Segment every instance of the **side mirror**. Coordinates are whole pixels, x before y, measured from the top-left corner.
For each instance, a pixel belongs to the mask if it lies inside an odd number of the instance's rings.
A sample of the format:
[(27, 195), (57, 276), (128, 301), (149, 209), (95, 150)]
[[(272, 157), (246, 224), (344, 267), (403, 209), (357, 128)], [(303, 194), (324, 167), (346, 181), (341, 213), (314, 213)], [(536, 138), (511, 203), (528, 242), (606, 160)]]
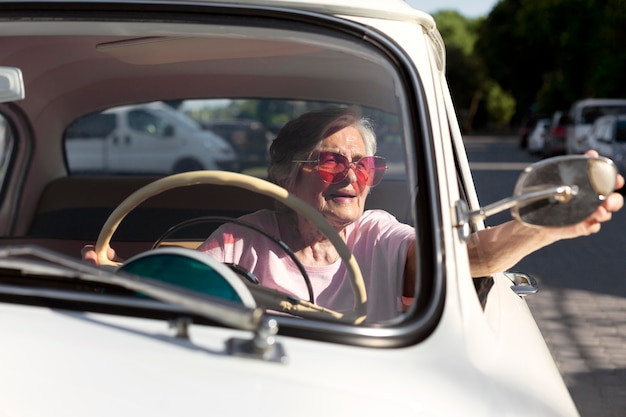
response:
[[(520, 202), (512, 208), (512, 216), (522, 222), (533, 225), (556, 227), (576, 224), (590, 216), (615, 189), (617, 177), (617, 169), (612, 160), (604, 157), (593, 158), (580, 155), (553, 158), (531, 165), (520, 175), (514, 191), (514, 196), (520, 198)], [(534, 193), (548, 192), (551, 188), (555, 192), (547, 198), (535, 200), (531, 197)]]
[(554, 227), (568, 226), (581, 222), (592, 214), (615, 189), (617, 177), (617, 170), (613, 161), (605, 157), (590, 157), (582, 155), (567, 155), (542, 160), (527, 167), (519, 177), (512, 197), (504, 199), (473, 212), (465, 213), (461, 210), (457, 210), (457, 216), (465, 217), (465, 221), (459, 218), (458, 226), (463, 226), (469, 221), (477, 221), (510, 208), (512, 216), (519, 221), (531, 225)]

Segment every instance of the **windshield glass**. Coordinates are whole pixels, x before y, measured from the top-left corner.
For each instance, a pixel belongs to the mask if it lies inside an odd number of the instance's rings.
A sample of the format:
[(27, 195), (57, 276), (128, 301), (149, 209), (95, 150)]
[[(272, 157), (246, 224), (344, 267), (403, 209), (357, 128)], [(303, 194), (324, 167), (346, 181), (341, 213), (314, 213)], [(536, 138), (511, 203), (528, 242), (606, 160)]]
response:
[[(405, 198), (387, 199), (389, 192), (408, 187), (402, 135), (398, 115), (369, 108), (358, 108), (357, 118), (348, 124), (364, 121), (363, 132), (347, 130), (347, 136), (333, 134), (337, 122), (349, 117), (357, 107), (346, 104), (296, 100), (256, 99), (191, 99), (173, 103), (153, 102), (109, 109), (77, 119), (66, 132), (65, 143), (66, 158), (73, 174), (80, 176), (86, 173), (78, 167), (87, 167), (90, 174), (123, 177), (147, 173), (165, 175), (198, 170), (214, 170), (229, 159), (228, 171), (251, 176), (279, 184), (321, 211), (326, 219), (332, 221), (338, 216), (348, 216), (349, 224), (357, 220), (367, 228), (369, 223), (399, 219), (405, 223), (406, 230), (398, 229), (399, 236), (412, 239), (410, 208)], [(272, 240), (298, 246), (298, 240), (291, 237), (280, 225), (284, 216), (288, 222), (302, 222), (296, 212), (275, 211), (276, 203), (259, 204), (260, 211), (254, 211), (237, 199), (229, 201), (216, 211), (211, 201), (198, 204), (198, 194), (194, 192), (195, 206), (202, 205), (203, 218), (190, 224), (184, 224), (159, 240), (158, 245), (175, 244), (189, 240), (202, 251), (230, 265), (238, 265), (237, 271), (259, 283), (296, 295), (311, 303), (338, 307), (345, 312), (351, 310), (355, 300), (348, 279), (337, 289), (331, 291), (318, 277), (318, 269), (335, 275), (344, 274), (343, 269), (335, 271), (337, 258), (321, 269), (302, 255), (292, 256), (285, 265), (270, 253), (285, 252), (290, 256), (292, 249), (277, 246)], [(241, 239), (254, 255), (253, 262), (246, 251), (234, 256), (215, 250), (214, 246), (229, 247), (223, 233), (239, 235), (239, 231), (217, 226), (227, 221), (222, 217), (239, 218), (243, 212), (246, 220), (259, 227), (264, 235), (241, 232)], [(318, 137), (285, 136), (292, 124), (312, 116), (327, 117), (331, 132), (326, 134), (322, 125)], [(176, 136), (183, 130), (176, 124), (178, 120), (190, 121), (219, 139), (220, 143), (213, 143), (211, 137)], [(321, 162), (319, 150), (332, 150), (333, 158), (351, 158), (353, 164), (342, 168), (330, 162)], [(383, 286), (395, 288), (396, 296), (401, 297), (403, 256), (396, 263), (395, 279)], [(355, 208), (364, 201), (366, 210), (362, 219), (346, 212), (339, 204), (346, 206), (349, 199), (356, 201)], [(305, 193), (290, 185), (312, 170), (311, 180), (315, 187)], [(275, 279), (264, 270), (270, 267), (286, 270), (272, 275), (302, 275), (288, 284)], [(366, 265), (365, 281), (376, 281), (381, 264)], [(393, 319), (402, 309), (391, 302), (388, 312), (376, 312), (382, 319)], [(320, 185), (328, 189), (319, 195), (328, 201), (318, 206), (314, 199)], [(159, 216), (159, 223), (165, 223), (173, 214), (164, 208)], [(179, 158), (188, 158), (187, 170), (177, 170)], [(292, 158), (282, 168), (283, 151)], [(369, 167), (368, 154), (376, 157), (371, 160), (381, 168)], [(101, 132), (99, 138), (96, 134), (82, 136), (76, 132)], [(282, 141), (290, 141), (284, 151), (277, 145)], [(380, 177), (371, 183), (363, 177), (371, 175)], [(85, 159), (103, 161), (99, 168)], [(344, 179), (354, 174), (356, 181), (353, 185)], [(120, 142), (110, 139), (119, 136), (125, 137), (120, 150)], [(100, 142), (99, 147), (84, 149), (95, 141)], [(181, 195), (178, 200), (182, 209), (186, 197)], [(196, 158), (197, 164), (189, 164), (190, 155)], [(370, 174), (370, 169), (380, 169), (380, 174)], [(265, 219), (271, 212), (271, 222), (267, 225)], [(362, 238), (356, 233), (353, 238), (357, 243)], [(268, 256), (268, 265), (258, 260)], [(372, 186), (366, 195), (360, 196), (368, 186)], [(276, 174), (280, 169), (287, 169), (286, 174)], [(329, 109), (338, 114), (325, 116)], [(302, 126), (301, 131), (317, 128)], [(363, 142), (362, 136), (367, 134), (368, 142)], [(326, 177), (327, 168), (334, 174)], [(353, 144), (355, 133), (359, 143)], [(109, 126), (112, 120), (118, 125)]]
[(600, 105), (596, 106), (590, 106), (583, 108), (581, 116), (583, 124), (592, 124), (600, 117), (607, 115), (622, 114), (626, 113), (626, 106), (622, 105)]
[[(35, 29), (40, 36), (23, 35), (13, 38), (14, 45), (32, 49), (43, 44), (74, 51), (81, 79), (57, 81), (54, 63), (37, 60), (46, 85), (73, 85), (71, 91), (32, 91), (47, 102), (43, 116), (29, 100), (25, 112), (36, 118), (35, 175), (41, 195), (32, 196), (30, 217), (15, 221), (15, 234), (28, 243), (43, 244), (71, 257), (82, 258), (86, 246), (95, 245), (97, 262), (119, 268), (142, 253), (161, 247), (186, 248), (226, 265), (246, 286), (257, 306), (294, 326), (306, 326), (310, 319), (353, 325), (388, 324), (403, 321), (417, 296), (423, 297), (425, 309), (436, 286), (417, 276), (433, 260), (430, 238), (418, 243), (417, 227), (433, 217), (427, 196), (417, 198), (417, 182), (427, 180), (416, 173), (431, 167), (415, 160), (425, 129), (408, 115), (424, 113), (397, 65), (376, 43), (313, 24), (260, 23), (256, 20), (229, 19), (213, 23), (168, 22), (120, 23), (124, 30), (113, 30), (109, 22), (39, 22)], [(180, 288), (191, 291), (222, 286), (189, 286), (180, 278)], [(102, 258), (105, 245), (115, 250), (115, 259)], [(424, 262), (414, 261), (421, 248), (428, 248)], [(27, 74), (30, 62), (17, 62)], [(142, 266), (140, 276), (155, 277)], [(31, 25), (19, 26), (20, 33), (28, 33)]]
[[(64, 135), (65, 154), (71, 174), (79, 175), (87, 171), (92, 174), (112, 174), (117, 175), (151, 173), (170, 174), (177, 172), (177, 160), (194, 155), (198, 162), (189, 168), (213, 169), (219, 164), (220, 156), (215, 154), (216, 150), (224, 152), (223, 159), (231, 160), (228, 170), (264, 176), (269, 162), (269, 147), (285, 122), (312, 110), (334, 106), (348, 106), (344, 103), (325, 103), (313, 101), (264, 99), (189, 99), (174, 103), (152, 102), (139, 104), (131, 107), (114, 108), (81, 117), (72, 123)], [(386, 158), (388, 167), (385, 175), (387, 179), (405, 179), (406, 175), (403, 146), (398, 115), (370, 108), (362, 108), (363, 116), (372, 121), (377, 143), (377, 154)], [(224, 140), (220, 149), (207, 146), (201, 139), (196, 142), (186, 135), (187, 130), (209, 132)], [(126, 141), (120, 154), (118, 144), (110, 137), (114, 135), (124, 135)], [(163, 136), (172, 136), (180, 145), (172, 153), (173, 143), (161, 140)], [(126, 116), (128, 123), (127, 130), (122, 115)], [(176, 133), (176, 127), (184, 129)], [(145, 152), (146, 147), (150, 147), (150, 152)]]

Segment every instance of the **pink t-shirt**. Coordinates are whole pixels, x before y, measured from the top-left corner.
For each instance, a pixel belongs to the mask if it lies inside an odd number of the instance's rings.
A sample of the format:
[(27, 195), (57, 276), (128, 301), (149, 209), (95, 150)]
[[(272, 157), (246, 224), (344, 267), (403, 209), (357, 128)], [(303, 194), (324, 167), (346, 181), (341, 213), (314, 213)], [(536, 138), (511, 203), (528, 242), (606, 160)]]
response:
[[(397, 316), (401, 309), (402, 280), (408, 246), (415, 238), (415, 230), (410, 226), (399, 222), (384, 210), (368, 210), (356, 221), (346, 227), (346, 244), (352, 251), (360, 267), (367, 289), (367, 322), (383, 321)], [(274, 242), (257, 232), (235, 224), (226, 224), (221, 226), (200, 246), (199, 250), (222, 262), (236, 263), (255, 275), (262, 285), (286, 292), (305, 300), (309, 299), (306, 283), (294, 261)], [(304, 266), (311, 281), (316, 304), (342, 313), (351, 311), (354, 307), (354, 295), (345, 266), (339, 258), (334, 264), (323, 266)], [(241, 217), (241, 219), (258, 227), (280, 240), (279, 230), (274, 211), (263, 210)]]

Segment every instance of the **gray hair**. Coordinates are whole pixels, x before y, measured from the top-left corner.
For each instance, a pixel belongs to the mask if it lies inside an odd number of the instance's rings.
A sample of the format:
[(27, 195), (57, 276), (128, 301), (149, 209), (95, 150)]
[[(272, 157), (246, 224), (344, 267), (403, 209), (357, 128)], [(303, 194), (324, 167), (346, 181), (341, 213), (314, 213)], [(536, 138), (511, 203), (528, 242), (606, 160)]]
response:
[(313, 152), (325, 138), (342, 129), (349, 126), (355, 127), (363, 139), (366, 155), (375, 155), (377, 146), (374, 129), (370, 120), (362, 117), (358, 107), (329, 107), (322, 109), (305, 113), (297, 118), (290, 121), (282, 128), (270, 147), (270, 163), (268, 169), (268, 176), (269, 180), (283, 187), (288, 189), (295, 184), (302, 163), (294, 163), (293, 160), (305, 160), (310, 158)]

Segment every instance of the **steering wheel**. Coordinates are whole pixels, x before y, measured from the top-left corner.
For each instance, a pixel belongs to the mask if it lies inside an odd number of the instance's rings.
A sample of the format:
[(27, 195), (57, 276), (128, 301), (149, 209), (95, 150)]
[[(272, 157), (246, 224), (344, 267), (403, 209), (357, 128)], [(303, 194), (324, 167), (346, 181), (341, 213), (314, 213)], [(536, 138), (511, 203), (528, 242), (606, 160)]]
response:
[[(270, 240), (279, 247), (289, 256), (296, 266), (303, 277), (306, 285), (310, 303), (314, 303), (314, 295), (311, 281), (303, 265), (297, 258), (291, 248), (282, 241), (276, 238), (255, 225), (237, 218), (225, 216), (204, 216), (184, 221), (173, 226), (160, 236), (153, 245), (152, 249), (158, 248), (162, 242), (166, 240), (169, 236), (173, 235), (181, 230), (190, 226), (205, 222), (233, 223), (258, 233)], [(259, 280), (244, 268), (235, 264), (228, 264), (234, 271), (250, 281), (250, 282), (258, 284)]]
[[(168, 190), (180, 187), (201, 184), (208, 184), (233, 186), (271, 197), (303, 216), (319, 229), (324, 235), (332, 243), (346, 267), (355, 298), (355, 310), (349, 315), (323, 309), (337, 318), (359, 324), (366, 318), (366, 291), (362, 275), (357, 262), (350, 250), (335, 230), (318, 211), (280, 186), (259, 178), (233, 172), (204, 170), (181, 173), (161, 178), (137, 190), (120, 203), (108, 218), (101, 230), (95, 245), (95, 250), (99, 265), (110, 265), (117, 266), (121, 264), (109, 260), (107, 256), (107, 248), (115, 231), (127, 214), (149, 198)], [(307, 311), (319, 311), (318, 307), (311, 306)], [(307, 302), (302, 302), (302, 308), (307, 309)]]

